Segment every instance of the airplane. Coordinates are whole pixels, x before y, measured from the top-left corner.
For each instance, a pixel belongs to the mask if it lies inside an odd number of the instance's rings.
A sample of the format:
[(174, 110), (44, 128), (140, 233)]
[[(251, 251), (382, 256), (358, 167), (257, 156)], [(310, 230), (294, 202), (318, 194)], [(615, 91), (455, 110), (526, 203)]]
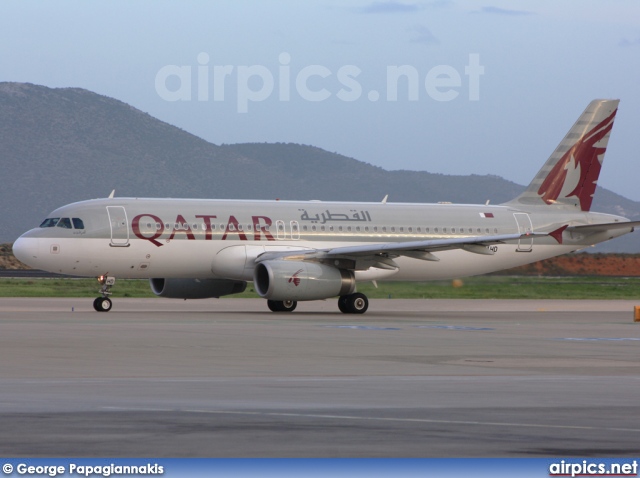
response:
[(634, 231), (640, 221), (630, 222), (627, 218), (590, 211), (593, 198), (619, 100), (592, 100), (523, 193), (501, 205), (418, 204), (377, 202), (284, 201), (116, 198), (113, 193), (107, 198), (78, 202), (55, 209), (38, 227), (23, 234), (12, 246), (17, 259), (35, 269), (77, 276), (97, 277), (101, 287), (93, 306), (97, 312), (112, 310), (111, 291), (116, 278), (150, 279), (150, 287), (157, 296), (181, 299), (215, 298), (243, 292), (250, 281), (272, 312), (292, 312), (299, 301), (323, 300), (335, 297), (341, 313), (362, 314), (370, 307), (367, 296), (356, 291), (358, 281), (422, 281), (451, 279), (503, 270), (582, 249)]

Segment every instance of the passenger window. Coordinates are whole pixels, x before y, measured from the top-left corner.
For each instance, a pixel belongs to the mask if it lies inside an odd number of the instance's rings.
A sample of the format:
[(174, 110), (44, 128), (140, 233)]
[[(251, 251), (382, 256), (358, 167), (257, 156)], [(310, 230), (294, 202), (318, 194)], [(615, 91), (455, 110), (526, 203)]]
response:
[(61, 218), (59, 222), (57, 223), (56, 227), (59, 227), (68, 229), (72, 229), (71, 222), (70, 218)]
[(60, 218), (47, 218), (41, 223), (39, 227), (44, 228), (55, 227), (58, 222)]

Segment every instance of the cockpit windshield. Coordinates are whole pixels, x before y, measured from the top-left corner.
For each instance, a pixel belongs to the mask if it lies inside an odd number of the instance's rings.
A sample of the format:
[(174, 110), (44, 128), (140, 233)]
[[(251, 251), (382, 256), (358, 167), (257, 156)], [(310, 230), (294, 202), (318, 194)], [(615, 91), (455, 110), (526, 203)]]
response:
[(45, 228), (58, 227), (68, 229), (85, 229), (84, 223), (82, 219), (78, 218), (47, 218), (40, 224), (39, 228)]
[(47, 218), (41, 223), (39, 227), (42, 228), (55, 227), (58, 222), (61, 218)]

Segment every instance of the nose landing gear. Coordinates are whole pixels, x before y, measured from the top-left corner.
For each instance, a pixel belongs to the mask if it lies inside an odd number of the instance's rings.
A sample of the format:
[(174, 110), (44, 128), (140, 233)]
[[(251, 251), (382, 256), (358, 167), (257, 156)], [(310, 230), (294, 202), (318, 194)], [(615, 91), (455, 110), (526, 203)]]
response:
[(107, 312), (111, 310), (112, 306), (112, 301), (108, 296), (112, 294), (110, 289), (115, 283), (115, 277), (103, 276), (99, 276), (98, 280), (101, 285), (100, 291), (99, 292), (102, 296), (95, 299), (93, 303), (94, 310), (101, 312)]

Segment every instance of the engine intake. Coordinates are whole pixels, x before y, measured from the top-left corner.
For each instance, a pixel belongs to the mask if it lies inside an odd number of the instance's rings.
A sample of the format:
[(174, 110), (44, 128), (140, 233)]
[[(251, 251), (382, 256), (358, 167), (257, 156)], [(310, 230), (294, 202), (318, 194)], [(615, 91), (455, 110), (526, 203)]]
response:
[(355, 281), (354, 274), (349, 271), (322, 264), (310, 262), (298, 262), (282, 260), (272, 260), (258, 263), (254, 271), (254, 284), (256, 292), (263, 298), (277, 301), (288, 300), (294, 300), (299, 301), (324, 299), (353, 293), (355, 289)]
[(158, 296), (167, 298), (190, 299), (217, 298), (222, 296), (234, 294), (243, 292), (246, 288), (246, 282), (242, 281), (219, 279), (198, 279), (152, 278), (150, 281), (150, 286), (153, 293)]

